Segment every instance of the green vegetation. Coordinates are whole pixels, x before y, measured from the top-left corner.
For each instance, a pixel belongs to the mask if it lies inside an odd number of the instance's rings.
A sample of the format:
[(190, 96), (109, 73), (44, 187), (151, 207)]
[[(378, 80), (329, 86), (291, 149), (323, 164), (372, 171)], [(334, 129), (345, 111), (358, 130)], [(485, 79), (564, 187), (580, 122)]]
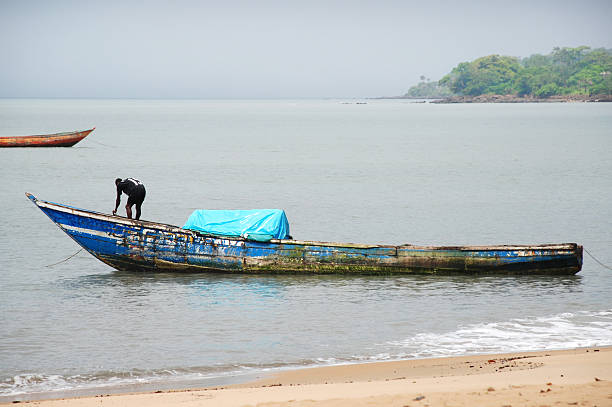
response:
[[(584, 45), (576, 48), (556, 48), (548, 55), (536, 54), (523, 59), (508, 56), (492, 55), (479, 58), (471, 62), (463, 62), (458, 65), (448, 74), (441, 79), (433, 89), (448, 89), (452, 94), (464, 96), (495, 95), (513, 95), (521, 97), (547, 98), (552, 96), (575, 95), (591, 96), (600, 95), (612, 95), (612, 50), (600, 48), (592, 50)], [(419, 90), (431, 84), (422, 82), (409, 90), (405, 97), (415, 97)]]
[(403, 97), (407, 98), (428, 99), (435, 99), (453, 96), (454, 94), (447, 85), (442, 85), (437, 81), (431, 81), (430, 79), (426, 79), (424, 75), (420, 77), (421, 81), (418, 85), (411, 87), (408, 91)]

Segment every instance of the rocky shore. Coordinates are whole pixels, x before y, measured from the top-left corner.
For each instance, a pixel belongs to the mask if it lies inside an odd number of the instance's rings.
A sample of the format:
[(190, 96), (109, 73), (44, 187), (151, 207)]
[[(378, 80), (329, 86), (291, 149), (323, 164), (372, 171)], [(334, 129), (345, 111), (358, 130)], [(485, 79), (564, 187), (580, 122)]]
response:
[(582, 95), (561, 95), (544, 98), (524, 97), (513, 95), (480, 95), (476, 96), (454, 96), (441, 99), (433, 100), (429, 103), (554, 103), (577, 102), (612, 102), (612, 95), (598, 95), (594, 96)]

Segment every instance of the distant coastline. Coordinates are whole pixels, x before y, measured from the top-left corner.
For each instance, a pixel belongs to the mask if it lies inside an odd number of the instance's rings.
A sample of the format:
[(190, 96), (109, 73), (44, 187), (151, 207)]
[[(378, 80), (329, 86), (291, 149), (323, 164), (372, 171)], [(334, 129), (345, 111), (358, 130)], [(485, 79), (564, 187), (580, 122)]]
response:
[(488, 95), (466, 96), (453, 96), (442, 98), (419, 98), (402, 96), (380, 97), (375, 99), (409, 100), (420, 101), (426, 101), (430, 103), (444, 104), (467, 103), (563, 103), (612, 102), (612, 95), (595, 95), (591, 96), (587, 95), (557, 95), (544, 98), (539, 98), (527, 96), (505, 95), (486, 94)]
[(612, 102), (612, 95), (596, 95), (592, 96), (584, 95), (557, 95), (544, 98), (538, 98), (526, 96), (506, 95), (479, 95), (475, 96), (453, 96), (442, 98), (419, 98), (403, 96), (384, 96), (372, 99), (393, 100), (414, 100), (414, 103), (419, 103), (423, 101), (430, 103), (439, 103), (443, 104), (456, 103), (581, 103), (604, 102)]
[(608, 95), (589, 96), (587, 95), (557, 95), (544, 98), (539, 98), (526, 96), (506, 95), (479, 95), (477, 96), (454, 96), (446, 98), (433, 100), (429, 103), (453, 104), (451, 103), (560, 103), (583, 102), (612, 102), (612, 96)]
[(535, 54), (525, 58), (497, 55), (490, 55), (478, 58), (473, 61), (460, 63), (439, 81), (433, 81), (422, 74), (421, 82), (413, 86), (400, 99), (436, 99), (435, 103), (539, 103), (572, 102), (612, 102), (612, 49), (599, 48), (595, 49), (585, 46), (575, 48), (555, 47), (549, 55)]

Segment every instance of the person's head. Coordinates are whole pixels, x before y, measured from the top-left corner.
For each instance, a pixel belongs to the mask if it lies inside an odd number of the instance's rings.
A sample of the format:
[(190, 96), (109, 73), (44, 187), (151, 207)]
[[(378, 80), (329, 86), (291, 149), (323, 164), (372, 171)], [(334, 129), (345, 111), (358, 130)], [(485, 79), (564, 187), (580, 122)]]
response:
[(117, 185), (123, 180), (120, 178), (116, 178), (115, 183), (115, 185)]

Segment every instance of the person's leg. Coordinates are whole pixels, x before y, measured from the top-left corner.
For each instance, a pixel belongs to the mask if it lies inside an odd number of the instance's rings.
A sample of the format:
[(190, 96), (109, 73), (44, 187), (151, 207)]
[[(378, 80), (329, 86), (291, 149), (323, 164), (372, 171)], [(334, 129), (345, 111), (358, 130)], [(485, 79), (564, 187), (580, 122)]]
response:
[(134, 205), (134, 198), (130, 196), (130, 198), (129, 196), (127, 202), (125, 205), (125, 212), (127, 215), (128, 219), (132, 219), (132, 205)]
[(135, 219), (138, 220), (140, 219), (141, 213), (141, 203), (136, 203), (136, 212)]
[(136, 215), (135, 219), (139, 221), (141, 214), (141, 206), (145, 198), (146, 192), (144, 185), (140, 185), (137, 192), (134, 202), (136, 206)]
[(126, 212), (128, 219), (131, 219), (132, 217), (132, 212), (131, 208), (132, 204), (131, 203), (127, 203), (125, 207), (126, 208)]

